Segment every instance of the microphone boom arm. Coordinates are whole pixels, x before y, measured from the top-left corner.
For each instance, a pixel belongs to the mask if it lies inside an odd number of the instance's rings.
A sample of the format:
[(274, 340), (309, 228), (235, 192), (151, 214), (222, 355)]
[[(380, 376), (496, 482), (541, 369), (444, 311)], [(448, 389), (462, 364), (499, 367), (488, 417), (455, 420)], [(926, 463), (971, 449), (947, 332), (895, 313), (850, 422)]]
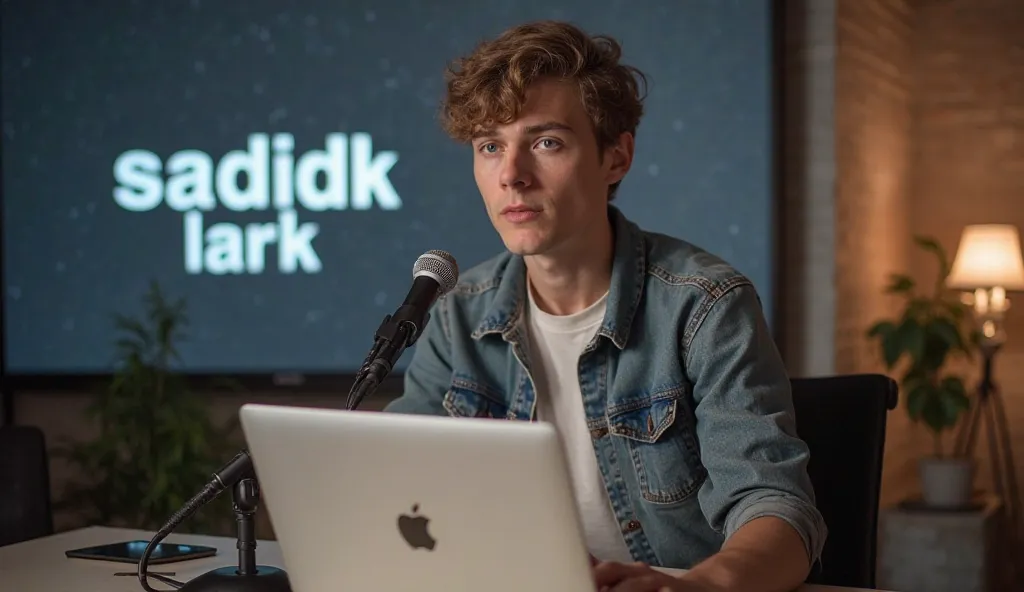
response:
[[(254, 478), (254, 469), (252, 460), (247, 450), (242, 450), (233, 458), (214, 474), (206, 486), (168, 519), (166, 523), (156, 532), (145, 549), (139, 561), (137, 574), (141, 585), (146, 592), (161, 592), (148, 585), (148, 565), (149, 559), (159, 543), (175, 530), (178, 526), (205, 505), (212, 501), (225, 490), (232, 487), (241, 480)], [(180, 589), (184, 584), (168, 578), (159, 578), (164, 582)]]

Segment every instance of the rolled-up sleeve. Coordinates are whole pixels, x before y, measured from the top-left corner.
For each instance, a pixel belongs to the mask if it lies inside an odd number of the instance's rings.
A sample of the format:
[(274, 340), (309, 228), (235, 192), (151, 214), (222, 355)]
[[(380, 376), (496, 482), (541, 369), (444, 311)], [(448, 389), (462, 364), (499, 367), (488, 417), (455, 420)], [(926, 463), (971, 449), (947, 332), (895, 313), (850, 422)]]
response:
[(694, 387), (695, 414), (702, 461), (709, 475), (698, 495), (702, 510), (711, 527), (729, 537), (746, 523), (758, 517), (773, 516), (784, 520), (799, 533), (812, 565), (819, 561), (828, 530), (815, 504), (815, 495), (807, 470), (810, 449), (797, 435), (790, 382), (784, 364), (764, 319), (759, 298), (753, 286), (743, 277), (710, 290), (699, 311), (685, 329), (683, 339), (684, 365)]

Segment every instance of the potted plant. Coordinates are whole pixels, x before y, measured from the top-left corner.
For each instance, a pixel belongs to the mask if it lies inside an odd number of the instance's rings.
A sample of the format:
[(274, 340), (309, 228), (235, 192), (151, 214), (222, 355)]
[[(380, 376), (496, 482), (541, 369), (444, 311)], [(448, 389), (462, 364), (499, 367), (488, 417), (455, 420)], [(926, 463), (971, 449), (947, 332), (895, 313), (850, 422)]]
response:
[[(210, 420), (205, 399), (191, 391), (185, 379), (174, 368), (187, 320), (184, 300), (169, 301), (154, 281), (144, 297), (144, 314), (140, 319), (116, 314), (114, 321), (121, 336), (117, 339), (117, 357), (112, 380), (89, 407), (89, 413), (98, 425), (99, 435), (91, 441), (71, 443), (55, 451), (81, 471), (84, 479), (70, 484), (54, 507), (68, 510), (87, 523), (157, 530), (210, 480), (210, 474), (238, 451), (231, 441), (237, 419), (219, 427)], [(230, 507), (231, 496), (221, 496), (180, 527), (181, 531), (230, 534), (234, 516)]]
[(942, 439), (944, 432), (954, 427), (970, 405), (963, 377), (947, 370), (947, 363), (959, 356), (971, 358), (977, 343), (976, 334), (971, 328), (968, 308), (945, 288), (945, 280), (950, 270), (949, 261), (944, 250), (934, 239), (919, 236), (914, 238), (916, 245), (935, 256), (939, 269), (938, 278), (930, 290), (920, 290), (910, 275), (894, 274), (885, 292), (901, 297), (905, 303), (899, 317), (879, 321), (868, 330), (868, 337), (878, 342), (885, 365), (891, 371), (901, 363), (903, 370), (900, 382), (909, 418), (916, 423), (923, 423), (931, 433), (933, 440), (933, 452), (918, 462), (924, 504), (933, 507), (952, 508), (965, 506), (970, 501), (974, 470), (972, 459), (959, 457), (944, 450)]

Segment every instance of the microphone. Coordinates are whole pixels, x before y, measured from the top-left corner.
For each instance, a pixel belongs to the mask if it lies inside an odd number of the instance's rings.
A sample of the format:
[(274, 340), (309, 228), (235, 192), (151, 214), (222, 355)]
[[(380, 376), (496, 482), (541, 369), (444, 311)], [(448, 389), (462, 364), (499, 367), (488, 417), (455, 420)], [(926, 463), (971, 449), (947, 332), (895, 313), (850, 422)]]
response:
[(430, 250), (419, 257), (413, 267), (413, 285), (402, 304), (393, 315), (387, 315), (375, 334), (375, 342), (362, 366), (357, 374), (346, 405), (347, 409), (355, 409), (364, 397), (374, 390), (392, 369), (405, 350), (414, 344), (422, 333), (430, 318), (429, 309), (440, 297), (454, 288), (458, 281), (459, 273), (457, 262), (450, 253), (440, 250)]
[(453, 289), (458, 281), (459, 273), (457, 262), (450, 253), (440, 250), (430, 250), (419, 257), (413, 265), (413, 284), (406, 298), (391, 318), (392, 323), (408, 323), (410, 332), (407, 345), (415, 343), (429, 319), (429, 309), (439, 297)]

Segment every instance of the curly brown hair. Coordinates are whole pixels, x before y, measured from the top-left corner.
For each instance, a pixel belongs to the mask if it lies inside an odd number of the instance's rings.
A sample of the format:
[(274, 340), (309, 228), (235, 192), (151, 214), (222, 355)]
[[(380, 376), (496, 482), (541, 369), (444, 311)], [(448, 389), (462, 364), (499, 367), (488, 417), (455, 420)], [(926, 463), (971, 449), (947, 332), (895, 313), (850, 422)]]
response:
[[(447, 93), (442, 103), (441, 114), (442, 126), (451, 137), (461, 142), (470, 142), (476, 129), (509, 123), (515, 120), (523, 107), (527, 88), (539, 78), (552, 78), (575, 82), (596, 136), (599, 153), (616, 142), (624, 131), (635, 136), (642, 113), (647, 83), (646, 75), (637, 68), (620, 63), (622, 51), (619, 41), (605, 35), (591, 36), (572, 24), (558, 21), (539, 21), (513, 27), (492, 40), (479, 44), (472, 53), (451, 63), (446, 73)], [(610, 187), (609, 198), (614, 198), (617, 183)]]

